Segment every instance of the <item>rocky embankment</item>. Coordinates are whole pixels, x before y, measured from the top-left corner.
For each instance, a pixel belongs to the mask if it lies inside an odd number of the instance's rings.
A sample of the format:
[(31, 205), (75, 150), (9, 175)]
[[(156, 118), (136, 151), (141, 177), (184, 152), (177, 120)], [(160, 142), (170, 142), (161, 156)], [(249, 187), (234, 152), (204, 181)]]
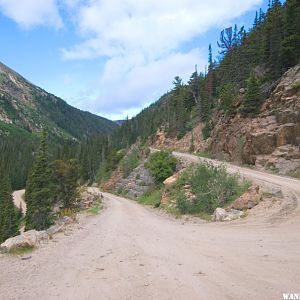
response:
[[(158, 130), (156, 137), (152, 141), (153, 147), (160, 148), (168, 147), (180, 151), (188, 152), (192, 149), (195, 152), (207, 152), (212, 154), (216, 158), (239, 163), (254, 165), (259, 169), (271, 170), (277, 173), (282, 174), (292, 175), (300, 171), (300, 64), (285, 73), (268, 99), (266, 99), (262, 106), (259, 114), (254, 118), (244, 118), (239, 112), (230, 118), (224, 115), (222, 111), (215, 111), (211, 126), (213, 129), (211, 133), (211, 137), (206, 140), (203, 139), (201, 132), (203, 124), (197, 126), (182, 139), (178, 141), (167, 138), (162, 129)], [(237, 108), (241, 103), (240, 99), (243, 97), (244, 89), (236, 102)]]

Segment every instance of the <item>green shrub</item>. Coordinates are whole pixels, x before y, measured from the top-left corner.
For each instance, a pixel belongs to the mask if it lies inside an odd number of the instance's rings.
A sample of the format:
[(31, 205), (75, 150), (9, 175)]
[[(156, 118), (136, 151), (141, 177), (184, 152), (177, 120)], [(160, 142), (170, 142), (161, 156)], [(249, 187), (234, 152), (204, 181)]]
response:
[(93, 205), (88, 211), (88, 213), (92, 215), (96, 215), (99, 214), (102, 208), (102, 204), (101, 201), (97, 201), (97, 202), (93, 204)]
[(296, 168), (298, 169), (293, 170), (288, 173), (289, 176), (300, 179), (300, 168)]
[(176, 168), (176, 158), (172, 156), (171, 152), (165, 151), (160, 151), (154, 153), (150, 155), (148, 162), (145, 165), (146, 168), (148, 168), (151, 174), (155, 179), (157, 183), (161, 183), (167, 178), (171, 176), (174, 172)]
[(122, 164), (122, 168), (123, 172), (125, 178), (129, 176), (129, 175), (139, 164), (139, 153), (138, 149), (133, 149), (128, 155), (124, 157)]
[(138, 202), (145, 205), (150, 205), (154, 207), (159, 207), (160, 205), (161, 200), (161, 196), (162, 192), (160, 190), (157, 190), (149, 192), (142, 196), (138, 199)]
[(212, 130), (211, 126), (209, 122), (206, 122), (204, 128), (203, 126), (202, 133), (203, 137), (205, 140), (209, 138), (211, 136), (211, 132)]
[[(198, 165), (188, 168), (182, 175), (174, 186), (172, 193), (176, 200), (177, 206), (181, 213), (190, 213), (194, 214), (199, 213), (204, 213), (211, 214), (218, 207), (222, 207), (226, 205), (237, 198), (246, 191), (249, 186), (247, 182), (240, 183), (238, 175), (234, 175), (228, 174), (224, 165), (219, 166), (215, 166), (208, 162), (204, 162)], [(185, 184), (189, 185), (192, 193), (197, 197), (193, 200), (188, 200), (182, 188)]]

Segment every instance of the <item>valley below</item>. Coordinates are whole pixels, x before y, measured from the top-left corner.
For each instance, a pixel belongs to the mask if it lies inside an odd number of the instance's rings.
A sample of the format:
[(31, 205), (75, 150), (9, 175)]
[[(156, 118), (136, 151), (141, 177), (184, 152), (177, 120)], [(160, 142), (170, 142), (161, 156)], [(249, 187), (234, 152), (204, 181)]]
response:
[[(133, 201), (104, 192), (104, 209), (99, 215), (80, 218), (79, 222), (29, 254), (25, 255), (26, 260), (22, 260), (20, 256), (4, 256), (0, 258), (1, 270), (0, 281), (1, 299), (193, 299), (280, 299), (285, 292), (298, 292), (300, 276), (299, 238), (300, 222), (297, 199), (300, 193), (300, 186), (298, 180), (273, 175), (228, 165), (228, 171), (238, 171), (247, 178), (251, 177), (268, 186), (280, 186), (287, 195), (293, 195), (294, 204), (292, 209), (288, 196), (278, 208), (264, 208), (264, 201), (252, 210), (246, 218), (231, 222), (213, 223), (206, 223), (187, 216), (177, 219), (161, 211), (142, 206)], [(175, 153), (175, 155), (196, 161), (197, 157), (189, 154)], [(96, 192), (98, 188), (90, 188)]]

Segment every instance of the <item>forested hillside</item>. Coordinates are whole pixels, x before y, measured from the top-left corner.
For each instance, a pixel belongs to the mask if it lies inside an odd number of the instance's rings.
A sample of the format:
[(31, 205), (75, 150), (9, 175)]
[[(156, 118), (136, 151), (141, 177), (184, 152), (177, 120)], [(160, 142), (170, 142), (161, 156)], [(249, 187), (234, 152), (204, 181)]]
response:
[[(67, 145), (73, 145), (72, 149), (83, 140), (95, 134), (105, 134), (109, 133), (117, 126), (114, 122), (87, 112), (82, 111), (71, 106), (61, 99), (53, 95), (30, 83), (20, 75), (0, 62), (0, 150), (1, 154), (0, 161), (0, 167), (7, 172), (12, 181), (12, 185), (14, 189), (24, 187), (28, 172), (33, 163), (34, 157), (42, 129), (46, 130), (50, 141), (50, 151), (53, 158), (64, 156), (70, 155), (60, 150)], [(73, 149), (72, 153), (78, 150)]]
[[(157, 101), (142, 111), (135, 117), (126, 121), (107, 139), (97, 137), (90, 139), (82, 146), (85, 150), (81, 158), (82, 166), (85, 170), (86, 178), (105, 178), (117, 164), (123, 154), (117, 150), (127, 148), (139, 139), (146, 142), (156, 135), (158, 129), (162, 129), (166, 136), (175, 139), (180, 139), (198, 124), (203, 123), (201, 135), (204, 139), (208, 139), (217, 123), (224, 120), (228, 123), (234, 122), (236, 115), (242, 125), (244, 120), (252, 121), (258, 115), (261, 107), (271, 94), (279, 82), (282, 75), (291, 67), (295, 66), (300, 60), (300, 2), (295, 0), (289, 0), (282, 4), (279, 0), (275, 0), (270, 3), (267, 13), (260, 9), (254, 17), (253, 26), (247, 31), (244, 27), (234, 26), (224, 29), (220, 34), (220, 40), (216, 42), (219, 54), (215, 60), (212, 54), (212, 45), (208, 45), (208, 65), (206, 73), (198, 72), (197, 68), (191, 75), (189, 81), (184, 83), (180, 77), (176, 76), (173, 82), (174, 86), (172, 90), (167, 92)], [(237, 137), (238, 142), (244, 143), (243, 137)], [(221, 130), (219, 134), (228, 135), (228, 133)], [(270, 114), (276, 113), (269, 110)], [(240, 148), (237, 144), (234, 148)]]
[(0, 121), (4, 122), (7, 124), (13, 124), (30, 132), (35, 132), (39, 131), (44, 127), (52, 137), (57, 139), (69, 137), (79, 139), (98, 133), (108, 133), (117, 126), (114, 122), (87, 112), (82, 111), (71, 106), (61, 99), (45, 91), (29, 82), (21, 76), (4, 65), (0, 63)]
[[(260, 10), (255, 15), (252, 28), (248, 30), (237, 25), (224, 29), (220, 35), (220, 40), (215, 43), (219, 53), (218, 57), (214, 59), (212, 53), (212, 45), (208, 45), (208, 67), (205, 73), (195, 70), (185, 84), (179, 76), (174, 77), (174, 87), (159, 99), (132, 119), (122, 122), (121, 126), (72, 108), (60, 99), (32, 85), (12, 71), (1, 65), (1, 87), (2, 93), (0, 130), (2, 137), (0, 144), (3, 153), (2, 162), (12, 178), (14, 188), (24, 185), (28, 169), (26, 164), (31, 165), (36, 144), (36, 135), (31, 133), (29, 139), (23, 137), (29, 132), (34, 132), (44, 125), (50, 139), (58, 139), (65, 137), (80, 139), (81, 143), (74, 143), (70, 139), (51, 149), (53, 145), (49, 146), (52, 158), (77, 158), (80, 163), (83, 179), (91, 182), (109, 176), (124, 154), (118, 150), (127, 148), (140, 138), (145, 142), (155, 135), (158, 129), (162, 129), (169, 138), (180, 139), (194, 128), (199, 122), (203, 122), (202, 137), (208, 140), (220, 116), (230, 122), (236, 116), (250, 119), (257, 116), (263, 103), (271, 94), (285, 71), (299, 62), (300, 58), (300, 2), (295, 0), (289, 0), (282, 4), (277, 0), (270, 3), (267, 13)], [(12, 150), (17, 139), (22, 146), (22, 152)], [(97, 134), (97, 132), (108, 132), (117, 127), (110, 135)], [(27, 161), (21, 167), (16, 161)], [(11, 80), (12, 77), (18, 80)]]
[(234, 26), (224, 29), (220, 35), (220, 39), (217, 43), (219, 56), (215, 61), (212, 55), (212, 45), (208, 46), (208, 68), (205, 74), (195, 70), (187, 83), (182, 82), (180, 77), (176, 76), (173, 82), (174, 88), (149, 107), (145, 109), (133, 119), (127, 121), (114, 135), (114, 139), (117, 145), (124, 147), (133, 143), (140, 137), (145, 140), (155, 133), (159, 127), (163, 126), (166, 133), (170, 136), (181, 138), (188, 131), (199, 121), (207, 123), (203, 133), (205, 138), (210, 137), (210, 121), (213, 116), (213, 111), (217, 110), (222, 111), (229, 117), (240, 112), (244, 117), (257, 115), (261, 105), (276, 86), (281, 75), (289, 68), (299, 63), (300, 57), (300, 3), (296, 0), (288, 0), (282, 5), (279, 0), (273, 0), (267, 12), (260, 10), (256, 13), (252, 28), (248, 31), (243, 27)]

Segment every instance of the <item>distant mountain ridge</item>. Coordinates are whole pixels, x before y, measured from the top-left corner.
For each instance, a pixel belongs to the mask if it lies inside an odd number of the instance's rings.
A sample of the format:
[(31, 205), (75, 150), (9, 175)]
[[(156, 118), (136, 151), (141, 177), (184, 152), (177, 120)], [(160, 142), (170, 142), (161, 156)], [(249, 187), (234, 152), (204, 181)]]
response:
[(125, 120), (115, 120), (114, 122), (119, 126), (120, 126), (125, 122), (127, 121)]
[(37, 132), (44, 128), (48, 131), (51, 136), (61, 139), (71, 138), (74, 139), (81, 139), (94, 134), (103, 133), (108, 133), (118, 126), (112, 121), (99, 116), (94, 115), (88, 112), (82, 111), (67, 104), (64, 100), (49, 93), (37, 86), (31, 83), (19, 74), (0, 62), (0, 136), (1, 134), (1, 124), (5, 123), (9, 125), (13, 125), (30, 132)]

